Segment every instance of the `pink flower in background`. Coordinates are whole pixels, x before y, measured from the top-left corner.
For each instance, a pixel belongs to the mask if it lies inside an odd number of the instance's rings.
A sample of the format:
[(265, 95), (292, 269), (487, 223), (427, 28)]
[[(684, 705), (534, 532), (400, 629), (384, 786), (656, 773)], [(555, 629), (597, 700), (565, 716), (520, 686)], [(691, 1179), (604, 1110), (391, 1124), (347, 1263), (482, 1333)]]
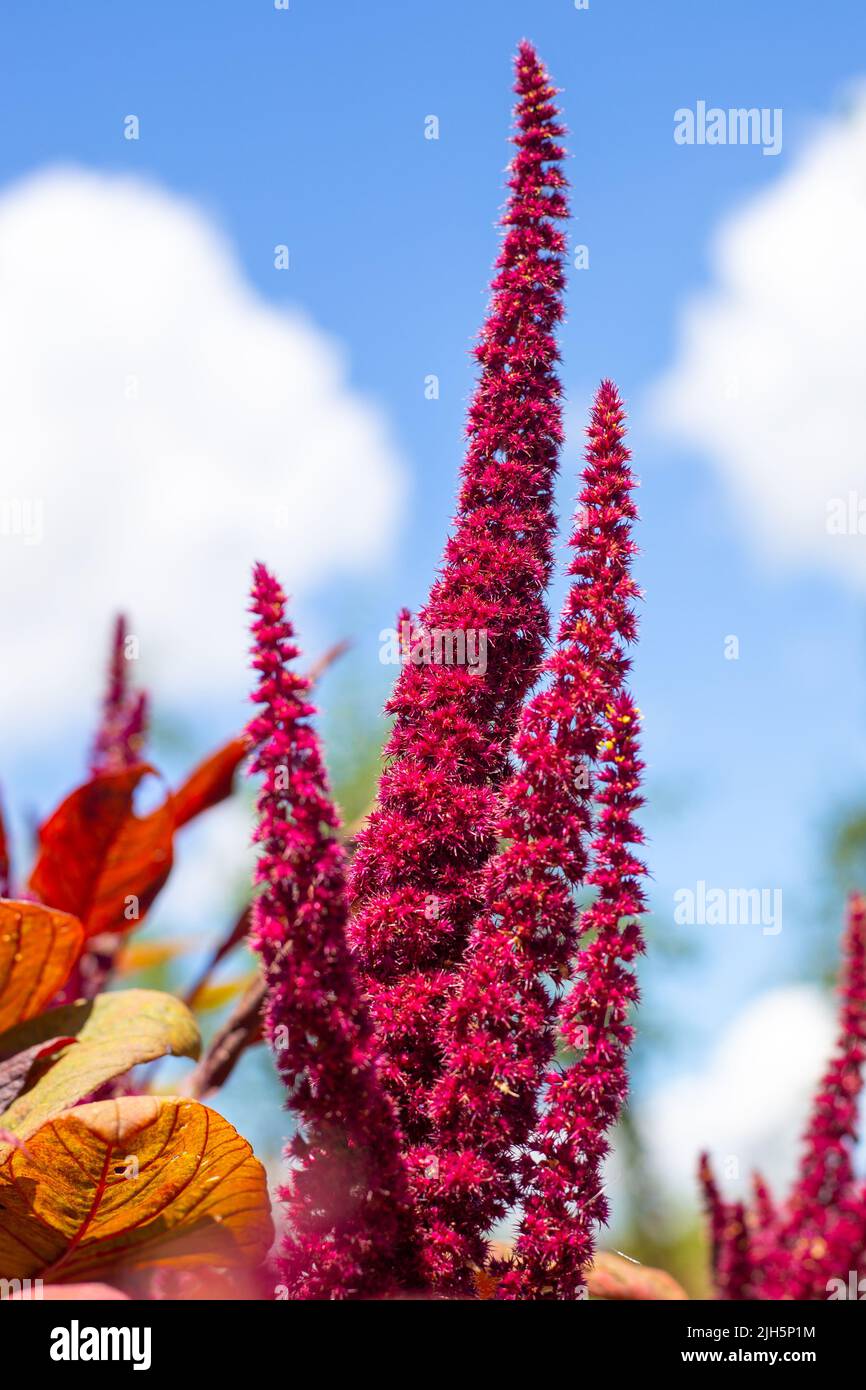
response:
[(115, 621), (106, 692), (104, 699), (101, 723), (96, 735), (91, 755), (91, 774), (95, 776), (104, 773), (116, 772), (132, 766), (139, 761), (147, 730), (148, 704), (146, 693), (130, 690), (129, 665), (125, 651), (128, 634), (126, 618), (119, 614)]
[[(714, 1239), (713, 1270), (720, 1297), (759, 1299), (820, 1299), (830, 1297), (833, 1280), (866, 1276), (866, 1182), (855, 1174), (852, 1155), (858, 1138), (858, 1101), (863, 1085), (863, 1065), (866, 1058), (866, 898), (853, 894), (849, 904), (840, 977), (839, 1035), (836, 1049), (819, 1086), (804, 1139), (803, 1153), (795, 1183), (785, 1202), (775, 1207), (764, 1184), (757, 1181), (755, 1201), (751, 1210), (722, 1203), (714, 1183), (704, 1178)], [(703, 1174), (709, 1174), (708, 1160), (703, 1159)]]

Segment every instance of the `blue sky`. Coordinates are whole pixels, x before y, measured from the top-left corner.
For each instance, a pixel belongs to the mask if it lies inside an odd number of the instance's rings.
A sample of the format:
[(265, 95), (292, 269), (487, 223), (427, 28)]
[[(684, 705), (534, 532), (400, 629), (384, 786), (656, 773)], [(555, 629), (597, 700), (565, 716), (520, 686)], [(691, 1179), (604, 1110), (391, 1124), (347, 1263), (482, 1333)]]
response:
[[(757, 539), (747, 506), (706, 451), (665, 439), (648, 408), (655, 385), (678, 357), (680, 310), (714, 278), (713, 238), (729, 216), (783, 181), (821, 120), (839, 118), (862, 59), (866, 17), (859, 4), (732, 0), (716, 5), (591, 2), (582, 12), (569, 0), (390, 0), (292, 0), (287, 13), (262, 0), (66, 4), (7, 0), (0, 18), (0, 187), (59, 164), (115, 175), (133, 173), (196, 205), (226, 237), (252, 290), (276, 310), (298, 310), (340, 345), (350, 385), (382, 411), (409, 480), (405, 503), (379, 559), (307, 586), (299, 609), (311, 646), (347, 633), (356, 640), (348, 672), (373, 715), (389, 676), (378, 664), (378, 633), (402, 604), (420, 604), (442, 547), (455, 492), (465, 407), (474, 376), (468, 350), (483, 317), (507, 152), (512, 54), (520, 36), (532, 37), (563, 94), (574, 218), (570, 241), (589, 246), (590, 270), (572, 273), (562, 346), (570, 438), (560, 493), (564, 519), (572, 503), (586, 404), (600, 377), (614, 376), (632, 409), (632, 448), (642, 482), (641, 573), (646, 599), (633, 685), (643, 710), (653, 806), (647, 817), (658, 912), (670, 918), (674, 889), (696, 883), (784, 889), (786, 922), (780, 937), (762, 937), (757, 928), (691, 929), (700, 960), (647, 973), (648, 992), (689, 1049), (706, 1047), (734, 1010), (757, 990), (798, 973), (810, 945), (822, 866), (820, 830), (827, 813), (863, 787), (865, 654), (862, 586), (804, 556), (780, 562)], [(672, 140), (673, 112), (702, 98), (712, 105), (783, 108), (785, 147), (774, 159), (754, 147), (683, 148)], [(75, 781), (77, 753), (49, 739), (49, 749), (32, 758), (34, 801)], [(203, 747), (231, 730), (235, 707), (205, 704)], [(141, 120), (141, 139), (123, 140), (123, 119), (132, 112)], [(722, 644), (729, 633), (740, 637), (740, 660), (725, 661)], [(273, 269), (277, 243), (290, 247), (290, 271)], [(440, 399), (424, 399), (426, 374), (440, 377)], [(428, 114), (440, 118), (439, 141), (423, 139)], [(26, 768), (9, 746), (4, 760), (20, 780)], [(64, 225), (52, 236), (57, 259), (64, 259)]]

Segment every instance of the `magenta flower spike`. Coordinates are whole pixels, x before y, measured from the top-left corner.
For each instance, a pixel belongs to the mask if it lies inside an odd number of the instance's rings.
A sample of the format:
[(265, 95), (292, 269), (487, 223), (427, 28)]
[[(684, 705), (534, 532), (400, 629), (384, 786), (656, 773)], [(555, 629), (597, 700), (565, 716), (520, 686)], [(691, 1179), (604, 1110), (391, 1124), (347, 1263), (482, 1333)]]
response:
[[(866, 1058), (866, 898), (856, 893), (849, 901), (839, 985), (839, 1032), (835, 1052), (819, 1084), (805, 1136), (803, 1154), (793, 1191), (777, 1225), (775, 1260), (770, 1254), (766, 1276), (767, 1296), (777, 1296), (780, 1283), (787, 1296), (801, 1299), (827, 1297), (827, 1280), (853, 1270), (866, 1275), (866, 1188), (856, 1179), (852, 1160), (858, 1132), (858, 1100), (863, 1084), (863, 1065)], [(839, 1269), (839, 1261), (847, 1261), (844, 1271)]]
[(835, 1053), (823, 1077), (813, 1104), (813, 1110), (804, 1140), (804, 1151), (797, 1183), (791, 1198), (791, 1207), (808, 1223), (823, 1223), (837, 1211), (853, 1180), (852, 1152), (857, 1140), (858, 1099), (863, 1083), (862, 1071), (866, 1053), (866, 898), (854, 894), (849, 903), (847, 923), (843, 941), (843, 964), (840, 977), (840, 1005), (839, 1034)]
[[(445, 1147), (434, 1182), (418, 1183), (432, 1226), (428, 1251), (452, 1272), (483, 1257), (485, 1230), (518, 1195), (525, 1210), (515, 1261), (506, 1271), (499, 1291), (503, 1297), (577, 1297), (592, 1252), (594, 1227), (606, 1217), (599, 1169), (626, 1089), (625, 1060), (632, 1033), (627, 1017), (638, 991), (630, 966), (643, 945), (637, 919), (644, 906), (641, 881), (646, 870), (630, 849), (642, 836), (633, 818), (642, 803), (636, 732), (640, 716), (623, 687), (630, 663), (626, 650), (637, 634), (633, 603), (639, 592), (631, 575), (634, 482), (624, 441), (625, 412), (614, 384), (603, 382), (594, 403), (570, 571), (573, 581), (548, 669), (551, 682), (527, 704), (516, 743), (517, 771), (506, 787), (499, 831), (506, 843), (485, 872), (486, 907), (473, 928), (467, 959), (441, 1033), (446, 1064), (433, 1104)], [(577, 923), (570, 890), (584, 877), (590, 821), (590, 764), (600, 765), (595, 863), (588, 881), (599, 890), (596, 901)], [(548, 1075), (546, 1109), (534, 1131), (537, 1092), (554, 1050), (556, 1022), (566, 1043), (578, 1056), (571, 1068)], [(544, 977), (575, 980), (570, 993), (559, 1003), (545, 988)], [(577, 937), (593, 933), (596, 939), (575, 958)], [(514, 1146), (525, 1146), (515, 1171)]]
[(714, 1280), (718, 1281), (721, 1256), (724, 1245), (727, 1222), (727, 1210), (719, 1190), (708, 1153), (701, 1153), (698, 1173), (704, 1206), (709, 1226), (710, 1244), (710, 1264)]
[[(510, 168), (510, 194), (488, 318), (475, 351), (482, 369), (468, 414), (468, 442), (456, 518), (439, 575), (413, 627), (413, 642), (388, 707), (395, 719), (375, 810), (360, 835), (353, 870), (353, 940), (385, 1058), (385, 1076), (408, 1140), (420, 1143), (430, 1137), (429, 1096), (442, 1067), (437, 1040), (438, 1020), (481, 902), (481, 869), (495, 846), (497, 799), (522, 700), (538, 673), (548, 629), (544, 592), (552, 566), (553, 485), (562, 434), (555, 326), (562, 316), (564, 234), (557, 224), (567, 215), (555, 91), (531, 45), (523, 43), (516, 61), (516, 151)], [(426, 659), (437, 631), (464, 645), (468, 660)]]
[[(763, 1182), (756, 1182), (753, 1208), (741, 1213), (740, 1226), (713, 1264), (719, 1297), (761, 1299), (820, 1299), (830, 1297), (834, 1280), (866, 1277), (866, 1183), (855, 1175), (852, 1158), (857, 1139), (857, 1111), (866, 1051), (866, 897), (853, 895), (849, 904), (840, 977), (840, 1021), (837, 1047), (819, 1086), (804, 1139), (803, 1155), (794, 1187), (785, 1202), (774, 1205)], [(711, 1210), (714, 1250), (717, 1219)], [(726, 1206), (725, 1212), (740, 1213), (740, 1207)]]
[(414, 1222), (393, 1108), (379, 1080), (376, 1048), (346, 940), (347, 907), (344, 854), (334, 834), (340, 821), (330, 796), (308, 699), (309, 681), (290, 669), (298, 654), (281, 587), (262, 564), (255, 567), (252, 596), (253, 666), (260, 678), (252, 698), (261, 709), (247, 728), (255, 752), (250, 771), (262, 775), (255, 840), (260, 846), (250, 941), (264, 962), (267, 990), (265, 1031), (300, 1127), (287, 1152), (297, 1167), (282, 1194), (288, 1225), (277, 1265), (279, 1278), (292, 1299), (338, 1299), (375, 1296), (420, 1285)]
[(726, 1204), (722, 1198), (707, 1154), (701, 1154), (699, 1176), (711, 1233), (711, 1269), (719, 1298), (737, 1300), (746, 1296), (752, 1270), (752, 1254), (745, 1210), (742, 1203)]
[(753, 1198), (753, 1208), (756, 1227), (760, 1230), (765, 1230), (771, 1228), (776, 1219), (776, 1210), (768, 1184), (761, 1174), (756, 1172), (753, 1176), (752, 1182)]
[(579, 952), (572, 987), (560, 1005), (558, 1023), (561, 1040), (576, 1060), (549, 1073), (541, 1119), (529, 1145), (523, 1201), (523, 1216), (512, 1268), (504, 1276), (501, 1297), (568, 1300), (581, 1297), (588, 1266), (593, 1256), (597, 1228), (606, 1222), (609, 1213), (600, 1170), (610, 1148), (609, 1133), (618, 1118), (628, 1090), (627, 1057), (634, 1030), (628, 1019), (640, 995), (632, 964), (644, 948), (639, 920), (646, 906), (641, 882), (647, 870), (630, 848), (643, 840), (634, 816), (644, 802), (639, 792), (643, 764), (638, 755), (638, 712), (625, 689), (612, 699), (597, 796), (600, 808), (594, 867), (587, 880), (599, 893), (580, 921), (581, 936), (595, 935)]
[[(465, 1285), (486, 1254), (485, 1235), (521, 1194), (515, 1152), (526, 1143), (536, 1122), (538, 1091), (554, 1052), (557, 1002), (545, 982), (570, 978), (577, 942), (577, 915), (572, 891), (585, 877), (591, 828), (592, 770), (628, 665), (622, 645), (636, 636), (632, 603), (638, 592), (630, 573), (633, 480), (624, 443), (624, 410), (613, 383), (604, 382), (594, 401), (580, 510), (573, 538), (572, 586), (560, 626), (556, 648), (544, 668), (551, 680), (526, 705), (514, 746), (516, 770), (505, 787), (498, 833), (504, 847), (490, 861), (484, 878), (485, 908), (475, 922), (453, 1000), (447, 1009), (440, 1035), (445, 1066), (432, 1096), (440, 1158), (434, 1182), (421, 1180), (430, 1171), (430, 1155), (420, 1154), (418, 1185), (432, 1230), (425, 1246), (434, 1276)], [(634, 866), (617, 856), (612, 886), (625, 892), (617, 873)]]
[(130, 691), (128, 677), (128, 664), (125, 654), (127, 635), (126, 618), (119, 614), (115, 621), (106, 692), (104, 699), (101, 722), (92, 748), (90, 770), (92, 775), (121, 771), (139, 761), (147, 729), (148, 703), (146, 693)]

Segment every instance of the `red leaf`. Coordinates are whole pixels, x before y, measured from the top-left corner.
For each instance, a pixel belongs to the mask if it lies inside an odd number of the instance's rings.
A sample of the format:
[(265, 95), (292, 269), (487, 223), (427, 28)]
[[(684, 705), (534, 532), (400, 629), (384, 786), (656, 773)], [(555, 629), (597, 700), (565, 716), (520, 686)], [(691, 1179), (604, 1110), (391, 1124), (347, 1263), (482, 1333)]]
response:
[(232, 792), (234, 775), (239, 765), (250, 750), (249, 744), (244, 736), (239, 736), (222, 747), (195, 768), (188, 778), (174, 794), (175, 826), (180, 827), (196, 816), (227, 798)]
[[(168, 877), (172, 862), (172, 839), (175, 822), (173, 800), (170, 796), (160, 808), (143, 818), (134, 815), (133, 793), (144, 776), (155, 772), (149, 765), (141, 764), (121, 772), (99, 775), (74, 791), (41, 828), (39, 854), (30, 879), (30, 888), (42, 902), (72, 913), (83, 923), (87, 938), (103, 932), (128, 930), (139, 923)], [(135, 915), (127, 916), (128, 898), (138, 899)]]

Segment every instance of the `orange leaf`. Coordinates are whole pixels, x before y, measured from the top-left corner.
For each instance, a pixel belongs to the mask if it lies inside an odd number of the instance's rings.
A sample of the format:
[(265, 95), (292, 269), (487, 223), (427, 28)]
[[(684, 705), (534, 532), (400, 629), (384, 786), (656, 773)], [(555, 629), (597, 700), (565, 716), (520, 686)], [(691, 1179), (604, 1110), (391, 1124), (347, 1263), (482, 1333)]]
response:
[(685, 1300), (689, 1297), (679, 1284), (665, 1271), (642, 1265), (610, 1252), (597, 1252), (587, 1274), (587, 1288), (592, 1297), (605, 1300), (627, 1301), (638, 1300), (666, 1301)]
[[(44, 903), (74, 913), (83, 922), (87, 938), (103, 932), (128, 930), (139, 923), (166, 880), (171, 869), (174, 813), (171, 797), (154, 812), (142, 818), (133, 812), (133, 793), (144, 776), (155, 772), (149, 765), (141, 764), (121, 772), (99, 775), (74, 791), (41, 828), (39, 855), (31, 875), (30, 888)], [(134, 911), (127, 915), (128, 899), (135, 898)]]
[(248, 1144), (223, 1117), (197, 1102), (176, 1098), (126, 1097), (117, 1101), (97, 1102), (63, 1112), (29, 1139), (26, 1150), (13, 1150), (0, 1165), (0, 1269), (4, 1278), (43, 1278), (50, 1283), (79, 1283), (163, 1269), (244, 1269), (261, 1263), (273, 1237), (265, 1173)]
[(67, 981), (83, 944), (84, 932), (80, 922), (66, 912), (27, 902), (0, 899), (0, 1033), (40, 1013)]
[(178, 828), (231, 795), (235, 771), (251, 749), (246, 737), (240, 736), (232, 740), (198, 765), (174, 795), (175, 824)]

